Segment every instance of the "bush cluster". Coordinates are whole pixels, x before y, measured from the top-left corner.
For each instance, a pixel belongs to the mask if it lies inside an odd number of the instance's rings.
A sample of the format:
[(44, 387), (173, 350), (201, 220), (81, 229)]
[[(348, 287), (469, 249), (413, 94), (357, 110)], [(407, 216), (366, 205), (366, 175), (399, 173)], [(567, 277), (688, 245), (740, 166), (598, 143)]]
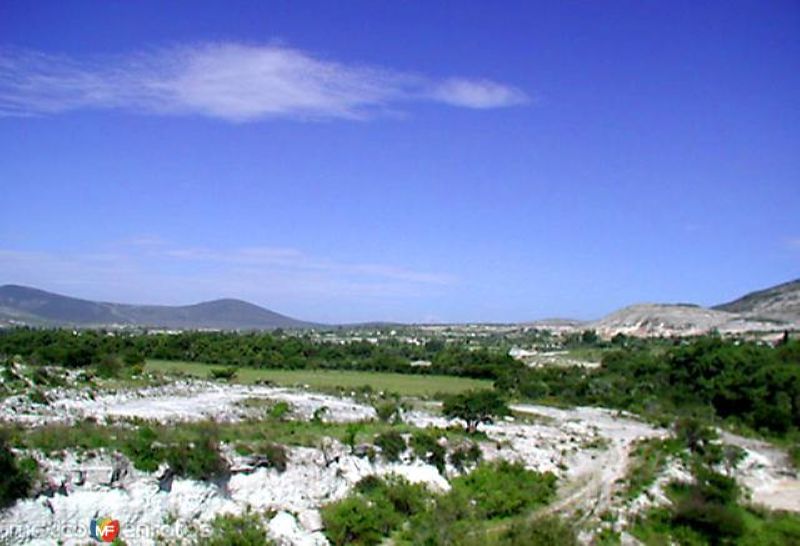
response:
[[(525, 544), (546, 544), (546, 542), (525, 542), (524, 536), (538, 536), (539, 531), (517, 526), (489, 542), (482, 532), (485, 522), (493, 519), (516, 516), (552, 500), (555, 493), (555, 478), (551, 473), (543, 474), (528, 470), (516, 463), (501, 462), (481, 465), (470, 475), (453, 479), (451, 492), (437, 495), (427, 491), (422, 485), (409, 483), (402, 478), (369, 476), (359, 482), (351, 496), (322, 508), (326, 535), (334, 546), (349, 544), (368, 546), (381, 543), (390, 533), (399, 532), (401, 538), (411, 544), (464, 546), (470, 544), (514, 546)], [(567, 527), (558, 529), (566, 534), (566, 545), (573, 534)]]
[(11, 506), (19, 499), (27, 497), (30, 493), (35, 482), (39, 467), (33, 459), (24, 459), (20, 462), (8, 445), (5, 437), (0, 436), (0, 509)]
[(521, 463), (513, 463), (503, 460), (495, 463), (480, 465), (469, 474), (455, 478), (452, 482), (453, 490), (464, 493), (476, 507), (480, 516), (487, 519), (511, 516), (535, 506), (546, 504), (554, 498), (555, 492), (556, 476), (551, 473), (540, 473), (526, 469)]
[(444, 473), (445, 465), (446, 450), (439, 442), (437, 436), (433, 433), (426, 431), (415, 431), (411, 438), (410, 444), (414, 454), (417, 458), (431, 465), (435, 466), (440, 473)]
[(402, 435), (396, 431), (391, 430), (379, 434), (375, 439), (374, 444), (380, 448), (381, 448), (381, 453), (385, 460), (389, 462), (394, 462), (399, 460), (400, 456), (407, 448), (406, 442)]
[(668, 350), (653, 350), (647, 346), (611, 351), (604, 355), (601, 367), (593, 370), (551, 367), (533, 368), (510, 368), (502, 373), (495, 383), (497, 389), (526, 398), (556, 398), (563, 402), (578, 405), (599, 405), (624, 409), (651, 415), (673, 415), (690, 412), (734, 420), (754, 430), (762, 430), (775, 435), (783, 435), (800, 428), (800, 340), (789, 341), (777, 347), (707, 336), (690, 342), (678, 341)]
[(378, 544), (393, 531), (397, 529), (403, 521), (425, 509), (424, 499), (430, 495), (423, 485), (411, 484), (401, 477), (393, 476), (384, 479), (374, 476), (370, 476), (363, 479), (356, 485), (354, 494), (342, 500), (325, 506), (322, 511), (323, 522), (325, 526), (325, 535), (334, 546), (370, 546)]
[(212, 522), (210, 533), (206, 536), (199, 537), (192, 543), (196, 546), (269, 546), (273, 544), (267, 537), (267, 532), (260, 516), (252, 513), (246, 513), (238, 516), (232, 515), (217, 516)]
[(236, 367), (227, 367), (225, 368), (212, 368), (209, 372), (209, 378), (215, 380), (233, 380), (237, 375), (238, 371)]
[(456, 447), (451, 453), (449, 457), (450, 464), (459, 471), (463, 472), (468, 466), (477, 464), (481, 461), (482, 455), (480, 448), (475, 442), (469, 442), (469, 443)]

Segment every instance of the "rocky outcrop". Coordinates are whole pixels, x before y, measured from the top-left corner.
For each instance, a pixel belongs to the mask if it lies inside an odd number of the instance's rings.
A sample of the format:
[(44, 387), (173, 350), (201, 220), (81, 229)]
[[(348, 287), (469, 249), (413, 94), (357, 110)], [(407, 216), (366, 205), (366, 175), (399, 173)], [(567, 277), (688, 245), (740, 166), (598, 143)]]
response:
[(759, 332), (778, 332), (788, 329), (798, 328), (798, 324), (782, 321), (768, 320), (691, 305), (639, 304), (624, 308), (586, 326), (587, 329), (594, 329), (601, 337), (610, 338), (618, 334), (640, 337), (656, 337), (695, 336), (717, 331), (723, 334), (730, 333)]

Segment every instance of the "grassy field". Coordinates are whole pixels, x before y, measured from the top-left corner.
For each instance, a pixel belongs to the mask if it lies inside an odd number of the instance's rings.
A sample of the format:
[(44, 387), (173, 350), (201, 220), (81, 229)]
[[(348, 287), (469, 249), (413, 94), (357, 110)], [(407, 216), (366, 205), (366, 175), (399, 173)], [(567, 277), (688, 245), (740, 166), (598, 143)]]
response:
[[(334, 388), (354, 389), (368, 385), (377, 391), (389, 391), (408, 396), (430, 396), (440, 393), (455, 393), (473, 389), (492, 388), (492, 381), (448, 376), (426, 375), (412, 375), (376, 372), (319, 370), (291, 370), (239, 368), (236, 381), (242, 383), (251, 383), (261, 380), (267, 380), (282, 386), (307, 386), (312, 389), (321, 389), (328, 390)], [(223, 367), (201, 363), (177, 361), (147, 360), (147, 369), (167, 373), (179, 372), (203, 378), (207, 378), (211, 368)]]

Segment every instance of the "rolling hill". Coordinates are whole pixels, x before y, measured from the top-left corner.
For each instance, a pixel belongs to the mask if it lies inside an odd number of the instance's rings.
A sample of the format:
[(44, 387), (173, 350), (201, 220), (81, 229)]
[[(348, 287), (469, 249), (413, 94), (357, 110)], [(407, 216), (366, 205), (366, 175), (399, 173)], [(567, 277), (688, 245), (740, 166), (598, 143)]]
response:
[(733, 301), (712, 307), (713, 309), (722, 311), (745, 314), (750, 316), (778, 320), (800, 320), (800, 279), (791, 281), (762, 290), (749, 293), (742, 297)]
[(222, 299), (183, 306), (137, 305), (90, 301), (52, 293), (29, 287), (14, 285), (0, 286), (0, 320), (11, 323), (37, 325), (62, 326), (135, 326), (180, 329), (253, 330), (283, 328), (306, 328), (316, 324), (291, 318), (244, 301), (233, 299)]
[(797, 323), (780, 320), (751, 317), (744, 314), (734, 313), (692, 305), (680, 304), (637, 304), (620, 309), (587, 326), (595, 330), (603, 337), (608, 338), (620, 333), (637, 337), (672, 336), (691, 336), (700, 335), (716, 330), (722, 333), (761, 332), (781, 331), (785, 329), (797, 329)]
[(620, 309), (588, 325), (604, 337), (610, 337), (619, 333), (637, 336), (684, 336), (697, 335), (716, 330), (722, 333), (761, 332), (774, 332), (800, 329), (800, 279), (750, 293), (734, 301), (709, 308), (686, 304), (637, 304)]

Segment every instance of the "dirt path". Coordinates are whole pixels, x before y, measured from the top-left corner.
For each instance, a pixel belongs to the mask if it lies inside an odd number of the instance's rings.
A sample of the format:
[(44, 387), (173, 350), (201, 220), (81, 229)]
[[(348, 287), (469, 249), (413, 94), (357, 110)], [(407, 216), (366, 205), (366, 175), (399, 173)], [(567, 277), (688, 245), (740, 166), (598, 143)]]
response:
[(578, 408), (566, 410), (541, 406), (517, 405), (512, 408), (519, 412), (543, 415), (552, 420), (552, 426), (561, 428), (570, 427), (578, 432), (582, 427), (590, 437), (602, 439), (602, 444), (595, 448), (587, 447), (572, 453), (564, 461), (568, 468), (565, 483), (559, 491), (559, 498), (547, 508), (547, 512), (571, 515), (580, 513), (582, 522), (597, 517), (612, 506), (614, 494), (620, 486), (617, 482), (626, 476), (630, 462), (630, 454), (634, 444), (638, 439), (665, 436), (666, 431), (609, 410), (597, 408)]

